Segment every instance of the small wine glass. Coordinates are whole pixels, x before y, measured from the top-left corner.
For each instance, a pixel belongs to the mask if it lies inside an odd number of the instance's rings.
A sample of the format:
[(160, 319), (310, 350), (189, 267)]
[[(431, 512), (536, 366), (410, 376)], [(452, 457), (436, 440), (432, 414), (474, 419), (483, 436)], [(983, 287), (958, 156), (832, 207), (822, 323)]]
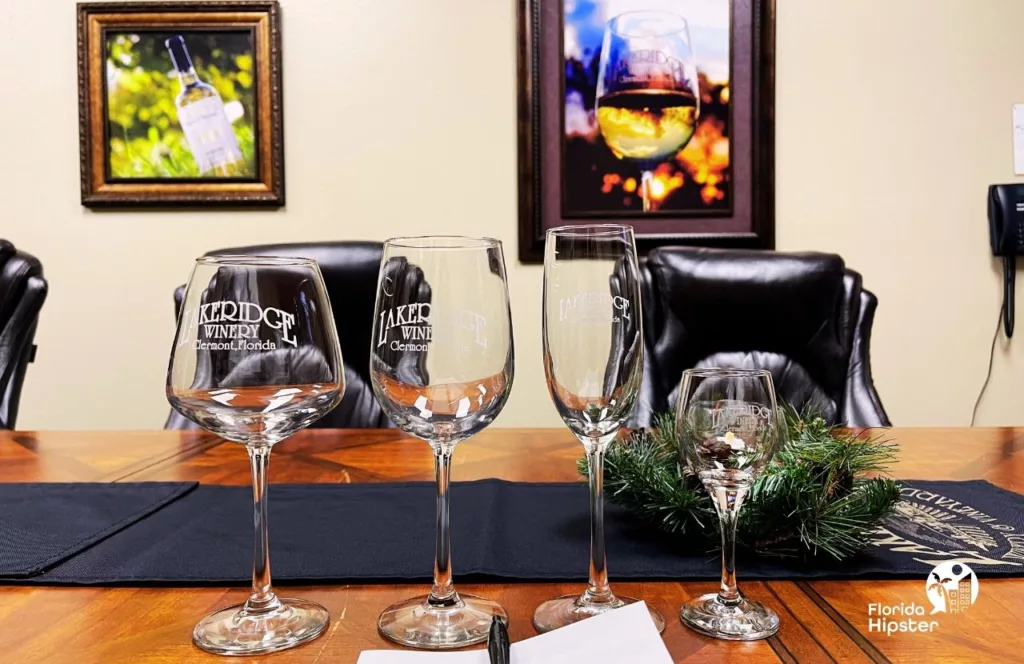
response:
[(674, 156), (688, 144), (696, 129), (700, 108), (699, 84), (694, 52), (686, 19), (669, 11), (627, 11), (610, 19), (606, 25), (598, 68), (596, 95), (596, 115), (598, 127), (608, 147), (617, 158), (634, 162), (642, 172), (640, 189), (645, 213), (653, 209), (651, 189), (654, 167)]
[[(546, 234), (543, 309), (544, 365), (550, 395), (563, 421), (584, 446), (587, 455), (591, 497), (591, 544), (588, 588), (580, 595), (569, 595), (543, 602), (534, 612), (534, 628), (543, 633), (637, 601), (633, 598), (615, 595), (609, 585), (605, 551), (603, 505), (603, 467), (605, 451), (633, 411), (640, 390), (643, 367), (643, 338), (638, 264), (632, 227), (620, 225), (584, 225), (553, 228)], [(664, 619), (656, 609), (648, 607), (659, 632), (664, 629)]]
[(779, 617), (770, 609), (741, 595), (737, 584), (735, 560), (735, 542), (739, 511), (752, 485), (786, 437), (785, 418), (778, 408), (771, 373), (765, 370), (745, 370), (710, 368), (684, 370), (676, 410), (676, 428), (682, 461), (691, 472), (698, 474), (711, 497), (719, 517), (722, 546), (722, 569), (720, 590), (694, 599), (683, 605), (680, 612), (682, 622), (696, 631), (715, 638), (746, 641), (770, 637), (778, 631)]
[(487, 427), (502, 410), (512, 385), (514, 360), (511, 316), (501, 242), (493, 239), (441, 236), (394, 238), (385, 243), (379, 276), (370, 365), (373, 390), (383, 410), (400, 429), (429, 443), (434, 453), (437, 483), (434, 579), (429, 594), (401, 601), (385, 609), (378, 619), (378, 631), (389, 640), (411, 647), (436, 650), (457, 648), (486, 641), (494, 615), (507, 620), (505, 609), (491, 600), (458, 593), (452, 582), (450, 539), (449, 482), (452, 455), (455, 445)]
[(318, 265), (309, 259), (242, 256), (200, 257), (196, 262), (183, 300), (168, 368), (166, 392), (172, 408), (210, 432), (245, 446), (250, 457), (254, 497), (254, 560), (251, 595), (245, 603), (216, 611), (199, 622), (193, 632), (193, 644), (206, 651), (223, 655), (254, 655), (280, 651), (315, 639), (327, 628), (330, 613), (323, 607), (307, 600), (279, 598), (272, 589), (269, 556), (267, 493), (267, 472), (272, 447), (329, 412), (341, 399), (345, 388), (342, 358), (330, 303)]

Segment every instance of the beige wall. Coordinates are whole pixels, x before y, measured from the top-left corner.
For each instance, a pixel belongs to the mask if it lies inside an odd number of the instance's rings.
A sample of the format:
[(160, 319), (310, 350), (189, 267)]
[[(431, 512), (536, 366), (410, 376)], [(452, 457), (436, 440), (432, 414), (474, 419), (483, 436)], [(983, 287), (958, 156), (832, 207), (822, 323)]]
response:
[[(257, 242), (369, 238), (429, 232), (493, 234), (505, 241), (515, 322), (518, 363), (515, 389), (499, 425), (559, 425), (543, 384), (540, 356), (540, 269), (516, 264), (514, 0), (352, 0), (283, 0), (284, 62), (288, 207), (277, 212), (90, 212), (79, 205), (74, 0), (0, 1), (0, 155), (0, 234), (43, 259), (51, 286), (38, 337), (40, 351), (24, 392), (20, 428), (146, 428), (160, 426), (167, 411), (162, 384), (172, 332), (172, 289), (186, 278), (194, 256), (214, 247)], [(1010, 106), (1024, 100), (1024, 41), (1019, 39), (1024, 2), (1009, 0), (778, 0), (778, 248), (839, 251), (881, 298), (874, 339), (874, 366), (878, 387), (894, 421), (901, 424), (966, 425), (987, 364), (988, 346), (1001, 296), (999, 275), (988, 253), (984, 213), (986, 184), (1012, 180)], [(979, 415), (981, 423), (1021, 423), (1024, 353), (1019, 342), (1011, 352), (998, 349), (992, 387)], [(398, 161), (417, 165), (417, 178), (401, 182), (388, 178), (389, 167)], [(415, 72), (381, 78), (377, 72)]]

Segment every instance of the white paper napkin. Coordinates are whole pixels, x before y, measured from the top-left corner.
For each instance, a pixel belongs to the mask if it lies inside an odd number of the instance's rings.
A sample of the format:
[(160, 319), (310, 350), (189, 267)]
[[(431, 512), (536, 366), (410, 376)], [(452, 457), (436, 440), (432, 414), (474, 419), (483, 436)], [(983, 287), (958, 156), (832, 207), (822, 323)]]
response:
[[(511, 644), (511, 664), (577, 664), (582, 661), (591, 664), (674, 664), (643, 602), (633, 604), (542, 635)], [(490, 664), (486, 650), (445, 653), (385, 650), (362, 652), (356, 664)]]

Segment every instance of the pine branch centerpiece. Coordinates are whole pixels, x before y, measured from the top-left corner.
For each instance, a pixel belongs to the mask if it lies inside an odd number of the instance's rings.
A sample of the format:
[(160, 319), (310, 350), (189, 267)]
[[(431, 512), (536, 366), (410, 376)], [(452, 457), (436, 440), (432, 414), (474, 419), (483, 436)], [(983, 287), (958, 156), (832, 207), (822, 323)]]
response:
[[(895, 457), (896, 445), (882, 436), (868, 436), (834, 427), (818, 416), (798, 414), (793, 408), (785, 407), (789, 437), (770, 465), (755, 482), (739, 518), (738, 544), (759, 554), (808, 558), (824, 555), (842, 561), (866, 547), (870, 535), (892, 511), (901, 494), (899, 483), (883, 475)], [(608, 498), (663, 531), (685, 537), (686, 544), (706, 550), (718, 542), (717, 519), (711, 500), (697, 477), (687, 472), (680, 459), (673, 415), (659, 415), (653, 428), (634, 431), (628, 438), (613, 443), (606, 453), (604, 487)], [(582, 475), (587, 476), (585, 460), (579, 466)]]

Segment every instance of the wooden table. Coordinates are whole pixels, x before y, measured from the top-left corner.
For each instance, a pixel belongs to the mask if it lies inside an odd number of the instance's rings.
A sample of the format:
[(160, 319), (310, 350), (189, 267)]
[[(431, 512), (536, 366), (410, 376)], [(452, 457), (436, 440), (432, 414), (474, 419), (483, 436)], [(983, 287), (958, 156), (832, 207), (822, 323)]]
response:
[[(702, 637), (682, 626), (676, 613), (686, 599), (716, 589), (716, 582), (616, 583), (613, 560), (609, 561), (615, 590), (643, 598), (662, 612), (669, 622), (663, 637), (676, 661), (813, 662), (973, 662), (1024, 661), (1024, 579), (982, 579), (978, 601), (967, 613), (945, 618), (935, 634), (880, 634), (867, 631), (867, 603), (925, 603), (925, 579), (904, 581), (798, 581), (742, 582), (742, 590), (778, 611), (782, 625), (777, 637), (754, 643), (729, 643)], [(74, 588), (0, 587), (0, 663), (173, 663), (225, 661), (193, 648), (189, 639), (194, 622), (216, 608), (245, 600), (246, 588)], [(0, 432), (0, 481), (101, 481), (196, 480), (206, 483), (249, 484), (248, 461), (243, 449), (202, 432), (63, 432), (59, 433)], [(388, 430), (344, 431), (318, 430), (302, 433), (275, 449), (270, 475), (272, 482), (369, 482), (434, 479), (429, 446)], [(1016, 492), (1024, 492), (1024, 429), (894, 429), (890, 434), (902, 444), (896, 476), (919, 479), (984, 479)], [(572, 481), (575, 477), (574, 464), (583, 449), (566, 431), (554, 429), (492, 429), (456, 449), (453, 471), (454, 481), (494, 477), (517, 481)], [(291, 592), (326, 605), (333, 621), (322, 638), (292, 651), (250, 660), (256, 662), (352, 663), (362, 650), (392, 647), (375, 633), (378, 613), (395, 600), (426, 591), (423, 585), (304, 586)], [(458, 584), (458, 554), (455, 550), (454, 568), (459, 589), (498, 599), (510, 613), (513, 642), (534, 635), (530, 618), (535, 607), (545, 599), (582, 589), (587, 563), (581, 559), (579, 583)]]

